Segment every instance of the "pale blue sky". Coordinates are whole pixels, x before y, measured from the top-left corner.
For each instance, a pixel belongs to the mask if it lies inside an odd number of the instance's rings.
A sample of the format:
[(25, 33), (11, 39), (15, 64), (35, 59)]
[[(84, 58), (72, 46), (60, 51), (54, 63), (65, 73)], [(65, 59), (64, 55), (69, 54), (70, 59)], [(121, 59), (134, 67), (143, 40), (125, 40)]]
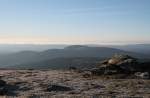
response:
[(57, 44), (55, 43), (64, 44), (75, 44), (79, 43), (83, 44), (87, 44), (95, 43), (93, 44), (106, 43), (150, 43), (150, 0), (0, 0), (0, 43), (50, 43)]

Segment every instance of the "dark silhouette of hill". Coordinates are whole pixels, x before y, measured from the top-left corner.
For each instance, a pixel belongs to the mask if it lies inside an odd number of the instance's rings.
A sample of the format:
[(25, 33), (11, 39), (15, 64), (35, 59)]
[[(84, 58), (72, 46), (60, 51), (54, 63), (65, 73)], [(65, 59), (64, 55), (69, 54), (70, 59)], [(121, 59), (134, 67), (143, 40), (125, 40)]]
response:
[[(72, 45), (74, 46), (70, 46), (63, 48), (65, 49), (50, 49), (42, 52), (28, 51), (24, 51), (11, 54), (7, 55), (0, 56), (0, 65), (1, 67), (12, 66), (23, 65), (28, 64), (32, 64), (30, 65), (34, 66), (34, 64), (38, 65), (37, 62), (42, 65), (43, 64), (48, 64), (47, 61), (50, 63), (51, 61), (52, 63), (52, 59), (56, 59), (59, 58), (60, 61), (62, 57), (63, 58), (97, 58), (101, 59), (102, 58), (106, 58), (111, 56), (115, 54), (125, 54), (130, 55), (134, 57), (142, 58), (146, 56), (145, 55), (132, 52), (124, 51), (119, 49), (103, 47), (93, 47), (77, 45)], [(60, 67), (62, 63), (63, 62), (60, 62)], [(57, 60), (55, 61), (58, 62)]]

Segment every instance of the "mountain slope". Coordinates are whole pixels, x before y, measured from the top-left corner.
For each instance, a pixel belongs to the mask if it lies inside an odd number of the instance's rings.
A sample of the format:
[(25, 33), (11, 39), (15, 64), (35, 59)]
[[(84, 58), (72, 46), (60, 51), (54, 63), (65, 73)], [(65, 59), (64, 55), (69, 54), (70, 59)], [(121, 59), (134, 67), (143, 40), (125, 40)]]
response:
[(70, 46), (63, 49), (50, 49), (42, 52), (26, 51), (15, 53), (7, 55), (0, 56), (0, 66), (10, 66), (21, 65), (33, 63), (46, 61), (49, 60), (57, 58), (77, 58), (75, 57), (89, 58), (93, 57), (98, 58), (106, 58), (111, 56), (117, 53), (120, 54), (126, 54), (130, 55), (134, 57), (145, 57), (145, 55), (135, 53), (131, 52), (124, 51), (119, 49), (110, 48), (102, 47), (90, 47), (86, 46), (74, 45), (75, 46)]
[(15, 66), (11, 66), (11, 68), (21, 68), (25, 69), (23, 68), (28, 69), (48, 69), (46, 68), (55, 69), (69, 69), (67, 68), (72, 67), (81, 68), (79, 69), (84, 68), (91, 68), (98, 64), (100, 61), (105, 60), (101, 58), (91, 57), (75, 57), (73, 58), (58, 58), (47, 60), (40, 61), (38, 62), (39, 61), (36, 62), (28, 63)]

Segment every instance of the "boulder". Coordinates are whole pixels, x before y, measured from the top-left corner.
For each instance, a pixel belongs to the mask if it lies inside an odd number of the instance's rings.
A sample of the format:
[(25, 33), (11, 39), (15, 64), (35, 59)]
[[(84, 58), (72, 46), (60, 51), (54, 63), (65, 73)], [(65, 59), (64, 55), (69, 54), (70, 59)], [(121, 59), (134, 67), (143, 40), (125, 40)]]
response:
[(105, 70), (104, 75), (111, 75), (119, 73), (116, 71), (118, 70)]
[(88, 71), (85, 71), (82, 76), (85, 78), (88, 78), (92, 76), (92, 72)]
[(89, 71), (94, 75), (100, 75), (104, 74), (105, 70), (106, 69), (100, 68), (93, 68)]
[(137, 62), (138, 61), (134, 58), (130, 56), (126, 55), (119, 55), (118, 54), (114, 55), (111, 59), (108, 60), (108, 64), (113, 65), (127, 64), (132, 64)]
[(2, 80), (0, 80), (0, 87), (2, 87), (6, 85), (6, 82)]
[(135, 76), (142, 79), (149, 79), (150, 78), (150, 74), (147, 72), (137, 72), (136, 71)]
[(67, 86), (57, 85), (53, 84), (55, 85), (49, 85), (47, 89), (47, 91), (51, 92), (52, 91), (71, 91), (73, 89)]
[(136, 59), (128, 55), (120, 54), (114, 54), (116, 55), (112, 56), (112, 59), (117, 59), (121, 61), (128, 59)]
[(123, 70), (118, 67), (119, 66), (111, 65), (104, 65), (98, 68), (95, 68), (91, 69), (91, 73), (95, 75), (110, 75), (114, 74), (121, 73)]
[(0, 80), (0, 95), (5, 95), (6, 93), (6, 88), (5, 90), (6, 82), (2, 80)]
[(0, 95), (6, 95), (7, 93), (7, 89), (6, 91), (5, 87), (0, 87)]

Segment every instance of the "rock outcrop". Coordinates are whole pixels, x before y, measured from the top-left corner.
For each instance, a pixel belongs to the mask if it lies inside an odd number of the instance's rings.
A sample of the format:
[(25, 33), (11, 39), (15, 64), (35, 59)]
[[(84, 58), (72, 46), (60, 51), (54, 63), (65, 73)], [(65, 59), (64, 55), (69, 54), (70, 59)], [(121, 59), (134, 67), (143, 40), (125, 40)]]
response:
[(90, 70), (93, 73), (91, 74), (98, 75), (107, 75), (122, 74), (131, 74), (135, 75), (134, 73), (140, 72), (141, 73), (140, 75), (138, 74), (137, 76), (145, 79), (149, 78), (149, 69), (150, 71), (149, 67), (150, 69), (149, 65), (147, 65), (144, 63), (137, 62), (139, 61), (137, 59), (127, 55), (119, 55), (117, 54), (115, 55), (109, 59), (103, 61), (94, 68)]

